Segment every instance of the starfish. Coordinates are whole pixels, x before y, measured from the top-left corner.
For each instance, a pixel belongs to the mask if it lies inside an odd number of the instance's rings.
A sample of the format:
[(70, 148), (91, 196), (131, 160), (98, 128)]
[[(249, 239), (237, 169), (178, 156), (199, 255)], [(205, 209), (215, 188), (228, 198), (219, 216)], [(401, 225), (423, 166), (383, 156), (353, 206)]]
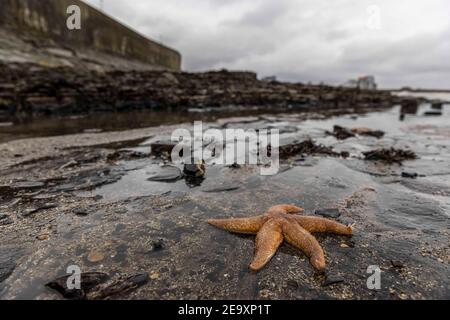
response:
[(272, 206), (265, 214), (258, 216), (247, 218), (217, 219), (208, 220), (207, 222), (212, 225), (230, 232), (244, 234), (256, 234), (256, 245), (254, 258), (249, 267), (252, 271), (257, 271), (263, 268), (272, 258), (281, 244), (285, 240), (290, 244), (304, 252), (309, 259), (310, 263), (318, 272), (323, 273), (325, 270), (326, 264), (323, 250), (316, 239), (311, 233), (321, 232), (324, 233), (331, 233), (340, 235), (351, 236), (353, 231), (353, 225), (346, 226), (337, 222), (323, 218), (312, 216), (295, 215), (304, 211), (303, 209), (292, 205), (285, 205)]

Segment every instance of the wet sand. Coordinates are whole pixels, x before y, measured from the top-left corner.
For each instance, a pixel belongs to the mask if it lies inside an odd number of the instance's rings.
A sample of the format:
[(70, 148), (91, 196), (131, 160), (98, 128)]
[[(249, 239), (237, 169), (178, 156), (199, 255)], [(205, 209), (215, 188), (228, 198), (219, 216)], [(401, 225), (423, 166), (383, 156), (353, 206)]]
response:
[[(46, 283), (64, 275), (68, 265), (78, 265), (83, 272), (102, 272), (109, 275), (112, 281), (120, 281), (132, 275), (147, 273), (149, 282), (132, 290), (120, 290), (101, 298), (112, 299), (445, 299), (450, 298), (450, 222), (450, 106), (446, 104), (441, 117), (428, 117), (423, 114), (431, 107), (425, 103), (415, 115), (407, 115), (403, 121), (399, 120), (400, 107), (358, 115), (352, 111), (338, 115), (262, 114), (240, 119), (211, 119), (207, 126), (221, 128), (280, 128), (283, 141), (301, 141), (311, 138), (316, 142), (350, 154), (348, 158), (301, 154), (282, 161), (280, 172), (274, 176), (260, 176), (258, 167), (246, 165), (239, 167), (207, 165), (206, 179), (196, 187), (182, 179), (172, 182), (147, 181), (159, 170), (162, 160), (149, 155), (150, 143), (168, 135), (181, 125), (169, 125), (116, 132), (88, 133), (11, 141), (0, 145), (2, 152), (0, 214), (7, 216), (0, 221), (0, 299), (61, 299), (59, 294), (45, 287)], [(292, 203), (304, 208), (307, 214), (314, 215), (316, 210), (333, 208), (339, 211), (338, 222), (357, 224), (352, 239), (331, 235), (316, 235), (325, 252), (328, 269), (326, 275), (316, 275), (304, 254), (288, 245), (283, 245), (269, 264), (257, 274), (247, 269), (253, 255), (254, 237), (233, 235), (209, 226), (205, 221), (210, 218), (245, 217), (263, 213), (270, 205)], [(399, 164), (388, 164), (363, 160), (362, 152), (389, 147), (413, 150), (419, 158)], [(368, 127), (385, 131), (384, 138), (358, 136), (341, 141), (327, 134), (335, 124), (347, 127)], [(367, 268), (374, 265), (381, 267), (381, 290), (367, 289)], [(404, 173), (418, 173), (416, 178), (406, 178)], [(91, 297), (95, 298), (101, 287), (92, 289)]]

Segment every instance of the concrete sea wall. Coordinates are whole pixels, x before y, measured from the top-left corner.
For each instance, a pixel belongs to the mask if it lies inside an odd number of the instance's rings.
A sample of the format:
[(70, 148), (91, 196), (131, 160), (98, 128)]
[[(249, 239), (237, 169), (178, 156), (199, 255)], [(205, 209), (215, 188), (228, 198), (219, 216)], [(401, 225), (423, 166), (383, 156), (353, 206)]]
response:
[[(49, 39), (57, 43), (61, 46), (76, 51), (86, 49), (93, 50), (135, 60), (159, 67), (175, 70), (181, 70), (181, 55), (174, 50), (147, 38), (81, 1), (77, 0), (1, 0), (0, 13), (0, 26), (11, 30), (18, 35), (31, 38), (38, 44), (40, 38)], [(81, 30), (69, 30), (65, 24), (68, 17), (67, 8), (71, 5), (78, 5), (81, 10)]]

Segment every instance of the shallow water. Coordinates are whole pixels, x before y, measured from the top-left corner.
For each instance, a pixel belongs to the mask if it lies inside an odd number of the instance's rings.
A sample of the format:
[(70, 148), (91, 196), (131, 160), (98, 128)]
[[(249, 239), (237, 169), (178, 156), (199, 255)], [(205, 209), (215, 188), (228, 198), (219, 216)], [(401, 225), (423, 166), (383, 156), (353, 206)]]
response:
[[(53, 136), (81, 133), (92, 133), (112, 131), (121, 131), (132, 129), (191, 122), (196, 120), (211, 121), (224, 117), (256, 115), (267, 113), (268, 109), (250, 108), (243, 109), (237, 108), (230, 108), (226, 110), (206, 110), (208, 109), (196, 110), (192, 109), (186, 110), (149, 110), (120, 112), (96, 113), (79, 116), (70, 116), (62, 117), (42, 116), (19, 118), (5, 122), (0, 122), (0, 143), (23, 138)], [(268, 112), (280, 113), (284, 110), (272, 110)]]
[[(346, 181), (345, 183), (335, 182), (334, 186), (346, 185), (351, 190), (366, 183), (377, 186), (385, 191), (381, 202), (385, 204), (382, 209), (387, 215), (379, 218), (388, 223), (393, 221), (397, 225), (402, 224), (407, 228), (425, 228), (436, 229), (448, 223), (450, 199), (450, 105), (446, 105), (441, 117), (431, 117), (422, 115), (431, 107), (426, 104), (419, 107), (417, 115), (407, 115), (403, 121), (399, 121), (400, 107), (398, 106), (386, 111), (369, 113), (362, 116), (347, 115), (334, 117), (323, 120), (298, 121), (291, 115), (280, 115), (268, 120), (259, 118), (249, 122), (247, 118), (240, 123), (238, 118), (226, 127), (231, 128), (281, 128), (280, 141), (301, 141), (311, 138), (317, 142), (332, 147), (337, 151), (350, 151), (351, 159), (332, 159), (324, 157), (311, 157), (306, 161), (283, 164), (278, 175), (271, 177), (260, 177), (258, 169), (250, 166), (247, 172), (249, 181), (264, 181), (269, 184), (274, 181), (295, 187), (298, 181), (304, 181), (305, 177), (301, 175), (311, 171), (310, 181), (315, 172), (319, 175), (318, 181), (329, 179), (339, 181)], [(229, 173), (231, 169), (223, 165), (209, 165), (204, 183), (197, 187), (188, 186), (184, 179), (172, 183), (148, 181), (149, 177), (159, 168), (159, 161), (141, 160), (123, 164), (129, 171), (122, 179), (117, 182), (92, 191), (90, 195), (100, 195), (107, 201), (125, 200), (129, 198), (153, 195), (163, 195), (172, 192), (187, 193), (191, 195), (200, 194), (209, 187), (239, 184), (241, 192), (248, 188), (247, 182), (239, 180), (229, 180)], [(418, 154), (419, 159), (405, 162), (403, 166), (395, 165), (381, 165), (361, 160), (361, 153), (373, 149), (391, 147), (411, 149)], [(341, 141), (325, 134), (327, 130), (331, 131), (334, 125), (349, 127), (365, 127), (385, 131), (386, 135), (381, 139), (360, 136)], [(423, 212), (423, 208), (406, 206), (413, 197), (422, 199), (428, 209)], [(415, 172), (421, 176), (416, 179), (401, 178), (402, 172)], [(149, 141), (159, 140), (155, 137), (141, 144), (148, 147)], [(295, 128), (283, 133), (283, 128)], [(322, 193), (326, 189), (319, 189), (317, 193)], [(143, 150), (138, 145), (134, 150)], [(361, 183), (356, 183), (361, 176)], [(315, 184), (311, 180), (308, 185)], [(283, 173), (289, 168), (288, 174)], [(415, 218), (407, 219), (408, 215)]]

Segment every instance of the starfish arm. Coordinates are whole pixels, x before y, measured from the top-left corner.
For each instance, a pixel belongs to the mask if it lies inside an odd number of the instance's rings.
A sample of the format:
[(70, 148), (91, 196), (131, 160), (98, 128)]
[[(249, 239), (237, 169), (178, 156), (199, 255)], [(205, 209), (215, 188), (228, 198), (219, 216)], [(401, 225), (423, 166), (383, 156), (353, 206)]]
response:
[(319, 217), (309, 216), (293, 216), (296, 222), (302, 227), (311, 233), (321, 232), (322, 233), (331, 233), (339, 235), (352, 236), (353, 230), (353, 226), (346, 226), (335, 221)]
[(300, 213), (304, 211), (302, 208), (296, 206), (290, 205), (276, 205), (278, 206), (274, 206), (269, 209), (268, 212), (282, 212), (290, 214)]
[(283, 235), (287, 242), (301, 250), (302, 250), (309, 259), (311, 264), (317, 271), (322, 272), (325, 270), (325, 260), (324, 253), (320, 245), (314, 237), (306, 230), (296, 223), (290, 223), (289, 221), (285, 221), (282, 225)]
[(283, 238), (281, 226), (277, 222), (276, 220), (270, 220), (264, 224), (260, 231), (258, 233), (256, 239), (256, 243), (255, 254), (252, 262), (249, 266), (250, 270), (257, 271), (264, 267), (272, 258), (283, 241)]
[(213, 219), (206, 221), (210, 224), (218, 228), (223, 229), (227, 231), (235, 233), (248, 234), (256, 234), (262, 227), (267, 220), (267, 217), (263, 216), (255, 216), (257, 217), (243, 218), (221, 219)]

